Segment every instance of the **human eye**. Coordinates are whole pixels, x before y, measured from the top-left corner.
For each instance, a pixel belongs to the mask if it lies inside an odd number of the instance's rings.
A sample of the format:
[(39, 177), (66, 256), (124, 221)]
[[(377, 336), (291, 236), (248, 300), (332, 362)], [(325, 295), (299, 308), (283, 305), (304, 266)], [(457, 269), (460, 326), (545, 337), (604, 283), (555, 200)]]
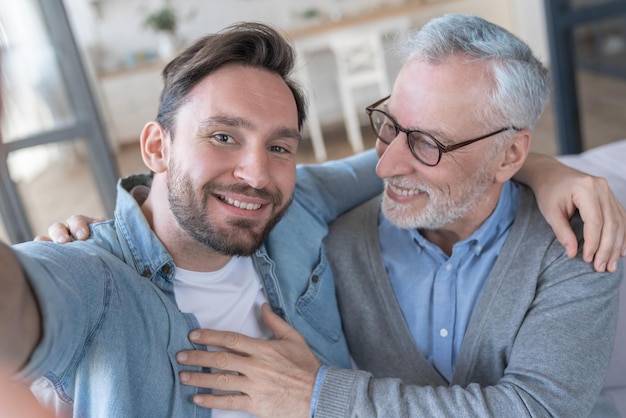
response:
[(283, 138), (276, 140), (272, 141), (267, 147), (268, 151), (274, 154), (277, 154), (283, 157), (287, 157), (296, 154), (299, 146), (299, 139), (289, 137), (287, 138)]
[(396, 135), (396, 127), (394, 123), (388, 118), (385, 118), (381, 124), (380, 128), (381, 134), (384, 134), (385, 136), (392, 135), (394, 138)]
[(396, 124), (391, 119), (381, 112), (378, 112), (376, 116), (375, 123), (378, 133), (379, 137), (387, 141), (390, 141), (397, 136), (397, 131)]
[(291, 151), (284, 147), (283, 146), (273, 145), (274, 146), (270, 146), (269, 149), (271, 152), (280, 153), (290, 153)]
[(236, 142), (235, 141), (234, 138), (230, 135), (222, 133), (214, 133), (211, 137), (211, 138), (220, 143), (228, 144), (232, 144)]
[(422, 133), (417, 131), (412, 131), (410, 137), (410, 139), (414, 147), (424, 150), (433, 151), (438, 148), (437, 144), (433, 140), (433, 139), (426, 135)]

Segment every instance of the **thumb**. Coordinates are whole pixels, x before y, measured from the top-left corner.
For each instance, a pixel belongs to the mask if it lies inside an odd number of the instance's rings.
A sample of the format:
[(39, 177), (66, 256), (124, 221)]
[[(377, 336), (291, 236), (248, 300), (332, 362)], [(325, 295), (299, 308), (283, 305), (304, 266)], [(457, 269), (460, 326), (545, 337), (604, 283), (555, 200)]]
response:
[(564, 248), (569, 258), (575, 257), (578, 251), (578, 242), (569, 222), (567, 222), (565, 218), (559, 218), (551, 221), (551, 225), (557, 239), (561, 244)]
[(282, 340), (287, 339), (296, 331), (289, 324), (280, 317), (273, 312), (268, 304), (264, 303), (261, 308), (261, 312), (263, 320), (269, 327), (273, 333), (277, 340)]

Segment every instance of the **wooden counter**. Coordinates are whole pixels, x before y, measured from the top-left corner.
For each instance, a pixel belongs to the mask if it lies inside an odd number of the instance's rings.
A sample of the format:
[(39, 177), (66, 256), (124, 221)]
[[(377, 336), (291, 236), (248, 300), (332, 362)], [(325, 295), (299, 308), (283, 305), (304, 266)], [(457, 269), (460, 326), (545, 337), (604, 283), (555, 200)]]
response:
[(432, 1), (424, 0), (411, 0), (408, 4), (385, 7), (363, 12), (356, 15), (348, 15), (337, 21), (333, 21), (329, 19), (317, 24), (292, 29), (287, 31), (287, 36), (295, 41), (304, 38), (318, 35), (333, 31), (350, 28), (366, 24), (375, 23), (379, 21), (401, 17), (406, 17), (418, 13), (427, 9)]

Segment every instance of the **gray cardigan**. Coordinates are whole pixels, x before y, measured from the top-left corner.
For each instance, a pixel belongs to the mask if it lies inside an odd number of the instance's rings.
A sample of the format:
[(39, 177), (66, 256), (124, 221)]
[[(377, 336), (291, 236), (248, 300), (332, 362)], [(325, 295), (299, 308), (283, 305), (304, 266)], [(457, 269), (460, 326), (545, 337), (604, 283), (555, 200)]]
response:
[[(522, 187), (520, 208), (508, 238), (491, 272), (469, 322), (451, 383), (447, 383), (420, 353), (403, 318), (385, 270), (379, 248), (377, 220), (380, 198), (374, 199), (346, 214), (334, 223), (326, 240), (328, 257), (333, 268), (343, 324), (353, 358), (361, 371), (330, 368), (320, 394), (315, 417), (466, 417), (587, 417), (597, 399), (609, 361), (615, 331), (619, 287), (622, 273), (596, 273), (579, 255), (570, 261), (536, 206), (534, 197), (527, 187)], [(582, 230), (580, 220), (577, 216), (572, 224), (580, 238)]]

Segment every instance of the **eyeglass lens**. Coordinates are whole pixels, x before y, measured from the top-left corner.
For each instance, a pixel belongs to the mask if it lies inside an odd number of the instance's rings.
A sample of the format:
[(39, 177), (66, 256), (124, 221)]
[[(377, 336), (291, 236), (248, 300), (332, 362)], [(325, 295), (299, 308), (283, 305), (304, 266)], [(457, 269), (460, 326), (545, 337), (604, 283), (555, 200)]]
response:
[[(415, 157), (416, 157), (425, 164), (430, 165), (436, 165), (440, 158), (440, 149), (432, 138), (418, 131), (411, 131), (408, 135), (408, 145)], [(397, 136), (401, 130), (395, 122), (383, 112), (373, 109), (370, 115), (372, 126), (379, 139), (389, 145)]]

